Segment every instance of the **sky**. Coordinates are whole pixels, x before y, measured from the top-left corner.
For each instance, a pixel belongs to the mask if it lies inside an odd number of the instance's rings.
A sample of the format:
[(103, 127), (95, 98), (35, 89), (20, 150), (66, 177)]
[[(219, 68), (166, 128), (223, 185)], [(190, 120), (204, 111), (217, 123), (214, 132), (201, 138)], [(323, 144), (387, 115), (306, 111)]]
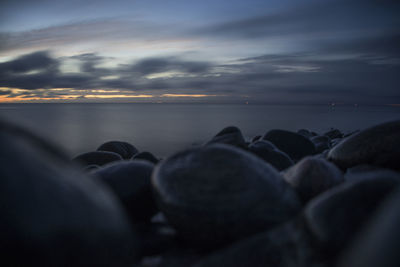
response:
[(0, 5), (0, 102), (178, 102), (304, 104), (400, 104), (400, 0), (229, 0), (195, 0), (132, 0), (94, 1), (68, 0), (1, 0)]

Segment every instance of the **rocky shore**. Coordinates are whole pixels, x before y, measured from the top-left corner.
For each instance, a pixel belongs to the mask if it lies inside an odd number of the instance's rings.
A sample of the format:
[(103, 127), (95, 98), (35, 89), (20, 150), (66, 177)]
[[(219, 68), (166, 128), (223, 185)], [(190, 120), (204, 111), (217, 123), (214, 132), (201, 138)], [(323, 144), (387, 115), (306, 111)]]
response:
[(346, 135), (336, 128), (324, 133), (317, 133), (304, 129), (293, 132), (271, 128), (247, 141), (238, 127), (231, 126), (223, 129), (203, 145), (179, 151), (164, 160), (146, 151), (139, 151), (134, 145), (121, 141), (106, 142), (96, 149), (70, 159), (56, 146), (18, 126), (0, 121), (0, 191), (1, 228), (0, 249), (2, 266), (105, 266), (218, 267), (222, 266), (321, 267), (355, 267), (400, 266), (400, 230), (400, 121), (392, 121)]

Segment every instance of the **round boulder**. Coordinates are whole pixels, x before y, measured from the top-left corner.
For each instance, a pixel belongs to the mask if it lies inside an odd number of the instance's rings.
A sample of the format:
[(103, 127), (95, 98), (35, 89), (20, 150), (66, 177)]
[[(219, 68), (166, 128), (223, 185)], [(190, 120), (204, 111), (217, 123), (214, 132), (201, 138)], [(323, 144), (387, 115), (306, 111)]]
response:
[(277, 148), (286, 153), (294, 160), (296, 161), (308, 155), (312, 155), (316, 153), (315, 145), (307, 138), (297, 133), (292, 132), (284, 130), (280, 130), (272, 130), (266, 133), (262, 138), (263, 140), (267, 140), (273, 143)]
[(325, 247), (330, 253), (334, 254), (342, 250), (354, 237), (388, 194), (390, 194), (396, 187), (400, 185), (400, 175), (392, 171), (377, 171), (369, 173), (360, 173), (360, 179), (354, 179), (353, 181), (344, 183), (324, 193), (310, 201), (305, 210), (305, 216), (308, 227), (320, 246)]
[(118, 154), (113, 152), (101, 151), (92, 151), (94, 152), (89, 152), (81, 154), (72, 159), (72, 161), (84, 166), (92, 165), (96, 165), (100, 166), (116, 161), (121, 161), (122, 157)]
[(222, 130), (217, 134), (208, 142), (206, 144), (220, 143), (227, 144), (243, 148), (247, 147), (245, 140), (240, 129), (234, 126), (230, 126), (228, 127), (227, 127)]
[(113, 152), (118, 154), (124, 159), (129, 159), (139, 151), (131, 144), (126, 142), (118, 141), (110, 141), (101, 145), (97, 150), (98, 151), (104, 151)]
[(165, 215), (172, 226), (176, 228), (179, 235), (184, 239), (206, 247), (224, 244), (270, 228), (291, 218), (299, 211), (300, 204), (295, 192), (282, 178), (278, 172), (268, 164), (250, 153), (234, 147), (220, 144), (215, 144), (198, 148), (193, 148), (176, 154), (168, 158), (158, 165), (153, 173), (152, 182), (157, 202), (160, 209)]
[(131, 159), (134, 160), (145, 160), (150, 162), (154, 164), (157, 164), (159, 161), (152, 153), (145, 151), (135, 154)]
[(0, 227), (2, 231), (0, 242), (0, 255), (3, 265), (18, 266), (132, 266), (134, 257), (139, 256), (139, 244), (136, 233), (129, 224), (126, 214), (113, 194), (102, 184), (94, 181), (72, 166), (70, 162), (55, 156), (54, 150), (48, 148), (45, 141), (40, 141), (25, 131), (12, 131), (0, 124), (0, 156), (1, 160), (0, 169)]
[(284, 179), (296, 190), (303, 202), (307, 202), (311, 199), (323, 192), (340, 183), (343, 182), (343, 175), (339, 169), (333, 164), (321, 158), (311, 157), (306, 157), (283, 173)]
[(283, 152), (278, 149), (271, 143), (265, 140), (260, 140), (262, 141), (257, 141), (249, 146), (248, 150), (264, 160), (273, 166), (278, 170), (281, 171), (286, 169), (294, 164), (294, 163), (287, 154)]
[(127, 212), (130, 216), (133, 223), (143, 221), (149, 221), (153, 215), (157, 212), (157, 208), (152, 196), (151, 181), (151, 176), (154, 166), (153, 164), (147, 161), (139, 160), (133, 161), (122, 161), (109, 164), (92, 173), (97, 176), (106, 184), (108, 185), (121, 201)]
[(400, 166), (399, 162), (400, 156), (400, 120), (382, 124), (372, 127), (350, 136), (334, 147), (328, 154), (328, 159), (333, 162), (341, 168), (345, 169), (360, 164), (369, 164), (391, 169), (400, 170)]

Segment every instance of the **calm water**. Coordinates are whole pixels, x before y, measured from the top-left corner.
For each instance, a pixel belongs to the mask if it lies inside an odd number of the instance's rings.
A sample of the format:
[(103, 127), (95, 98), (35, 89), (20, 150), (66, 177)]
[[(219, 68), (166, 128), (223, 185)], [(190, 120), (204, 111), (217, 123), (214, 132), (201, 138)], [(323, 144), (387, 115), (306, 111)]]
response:
[(247, 138), (264, 133), (270, 129), (277, 128), (291, 130), (306, 128), (320, 133), (328, 130), (332, 127), (336, 127), (345, 132), (361, 129), (389, 120), (400, 119), (400, 107), (394, 107), (333, 107), (325, 106), (285, 106), (263, 105), (219, 105), (197, 104), (1, 104), (0, 109), (0, 117), (19, 123), (46, 137), (61, 146), (72, 156), (82, 152), (94, 150), (105, 141), (114, 140), (123, 140), (132, 143), (141, 151), (146, 150), (152, 152), (158, 156), (166, 156), (180, 149), (205, 142), (226, 126), (234, 125), (239, 127)]

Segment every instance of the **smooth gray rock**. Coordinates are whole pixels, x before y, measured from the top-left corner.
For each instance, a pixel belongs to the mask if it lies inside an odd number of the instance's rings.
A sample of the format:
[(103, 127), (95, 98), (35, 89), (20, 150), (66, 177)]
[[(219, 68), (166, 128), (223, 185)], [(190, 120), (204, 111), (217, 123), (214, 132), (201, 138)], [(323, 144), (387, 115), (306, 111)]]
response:
[(154, 164), (157, 164), (159, 161), (152, 153), (145, 151), (135, 154), (131, 159), (134, 160), (145, 160), (150, 162)]
[(248, 150), (264, 160), (273, 166), (278, 170), (281, 171), (286, 169), (293, 165), (294, 163), (289, 156), (285, 153), (276, 148), (271, 142), (265, 140), (261, 140), (251, 144), (248, 148)]
[(296, 190), (303, 202), (307, 202), (311, 199), (323, 192), (343, 182), (343, 175), (339, 169), (333, 164), (321, 158), (311, 157), (310, 156), (304, 158), (295, 165), (285, 171), (283, 176), (286, 181)]
[(369, 164), (391, 169), (400, 170), (400, 120), (378, 125), (367, 129), (353, 135), (344, 140), (333, 148), (328, 155), (329, 160), (330, 160), (343, 169), (362, 164)]
[(339, 252), (353, 239), (356, 234), (379, 206), (382, 201), (389, 194), (400, 184), (400, 175), (392, 171), (379, 171), (368, 173), (361, 173), (359, 179), (355, 179), (351, 182), (344, 183), (324, 193), (310, 201), (305, 210), (305, 218), (310, 231), (316, 239), (317, 244), (325, 248), (332, 254)]
[(75, 168), (49, 145), (23, 130), (0, 123), (0, 199), (0, 227), (1, 231), (0, 246), (0, 254), (2, 265), (15, 266), (131, 266), (135, 257), (138, 257), (140, 245), (135, 232), (128, 222), (127, 217), (114, 195), (103, 185), (94, 181)]
[(217, 134), (208, 142), (205, 144), (211, 144), (218, 143), (227, 144), (242, 148), (246, 148), (247, 146), (244, 138), (239, 128), (238, 128), (234, 126), (231, 126), (227, 127), (222, 130)]
[(315, 145), (307, 138), (299, 134), (292, 132), (284, 130), (271, 130), (265, 134), (262, 138), (263, 140), (267, 140), (271, 142), (280, 150), (288, 154), (292, 159), (296, 161), (308, 155), (312, 155), (316, 153)]
[(160, 209), (182, 238), (202, 246), (210, 247), (228, 243), (258, 232), (268, 229), (289, 219), (296, 215), (300, 207), (299, 201), (295, 192), (282, 178), (276, 170), (257, 157), (243, 150), (234, 147), (221, 144), (215, 144), (180, 152), (168, 158), (158, 165), (153, 173), (152, 182), (156, 198)]
[(133, 223), (144, 221), (149, 221), (151, 218), (158, 210), (152, 195), (151, 180), (151, 176), (154, 166), (155, 165), (147, 161), (139, 160), (133, 161), (121, 161), (109, 164), (108, 164), (92, 173), (99, 177), (101, 181), (108, 185), (116, 195), (122, 203)]
[(400, 243), (400, 232), (399, 228), (400, 222), (400, 189), (398, 186), (396, 191), (387, 198), (385, 200), (363, 230), (357, 237), (350, 248), (346, 251), (339, 261), (338, 267), (374, 267), (378, 266), (393, 267), (400, 266), (400, 255), (399, 251)]
[(131, 144), (126, 142), (118, 141), (110, 141), (101, 145), (97, 150), (98, 151), (104, 151), (113, 152), (118, 154), (124, 159), (129, 159), (134, 155), (138, 153), (138, 150)]
[(253, 236), (237, 242), (230, 246), (221, 250), (217, 251), (206, 257), (193, 267), (246, 267), (244, 266), (261, 267), (269, 266), (278, 267), (310, 267), (309, 257), (310, 253), (310, 246), (307, 239), (303, 237), (303, 233), (298, 231), (292, 224), (287, 224), (267, 232), (260, 233)]
[(333, 129), (333, 128), (327, 132), (322, 135), (324, 135), (330, 138), (330, 139), (341, 138), (343, 137), (343, 133), (339, 130), (337, 129)]
[(72, 161), (76, 163), (85, 167), (89, 166), (90, 165), (96, 165), (100, 166), (113, 162), (122, 160), (122, 157), (118, 154), (113, 152), (101, 151), (92, 151), (94, 152), (89, 152), (81, 154), (72, 159)]

